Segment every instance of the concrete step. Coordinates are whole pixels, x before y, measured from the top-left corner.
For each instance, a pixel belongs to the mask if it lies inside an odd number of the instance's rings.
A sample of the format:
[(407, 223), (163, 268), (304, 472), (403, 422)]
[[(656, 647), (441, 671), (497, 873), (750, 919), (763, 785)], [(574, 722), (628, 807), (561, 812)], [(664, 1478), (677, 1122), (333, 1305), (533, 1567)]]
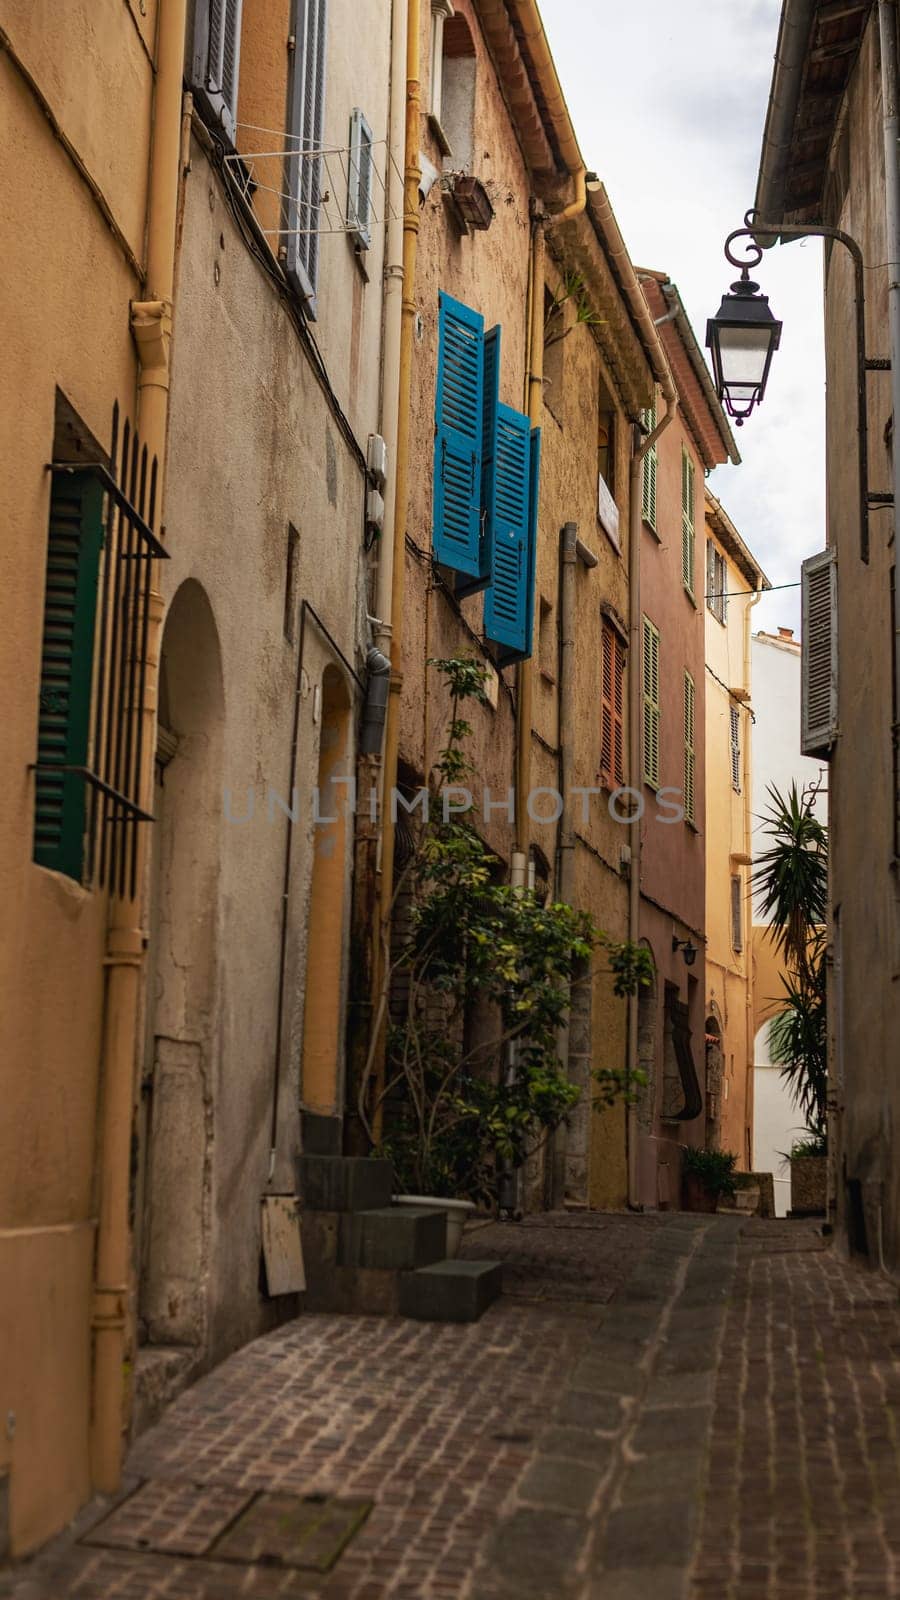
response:
[(438, 1262), (444, 1257), (446, 1249), (446, 1214), (428, 1209), (404, 1206), (388, 1206), (351, 1213), (341, 1219), (339, 1250), (340, 1265), (370, 1269), (408, 1271)]
[(297, 1163), (297, 1178), (301, 1207), (308, 1211), (339, 1212), (355, 1212), (389, 1206), (394, 1185), (393, 1170), (390, 1162), (362, 1157), (349, 1157), (306, 1154), (299, 1157)]
[(440, 1261), (411, 1272), (401, 1273), (399, 1283), (399, 1308), (401, 1315), (419, 1320), (457, 1322), (475, 1322), (502, 1292), (502, 1267), (500, 1262), (457, 1260)]

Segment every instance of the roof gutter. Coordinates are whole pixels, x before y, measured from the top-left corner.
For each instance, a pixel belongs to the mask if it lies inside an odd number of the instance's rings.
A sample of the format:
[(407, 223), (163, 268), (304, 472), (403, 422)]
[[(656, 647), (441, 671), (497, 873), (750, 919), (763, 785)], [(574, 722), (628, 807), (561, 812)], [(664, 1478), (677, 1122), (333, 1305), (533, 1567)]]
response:
[[(784, 0), (762, 146), (755, 209), (759, 220), (778, 222), (784, 220), (786, 179), (794, 128), (802, 86), (804, 68), (816, 7), (816, 0)], [(758, 236), (758, 242), (765, 249), (778, 242), (778, 234)]]
[(513, 15), (524, 38), (528, 55), (538, 80), (559, 150), (575, 186), (575, 196), (568, 206), (553, 215), (552, 222), (559, 223), (578, 215), (585, 209), (586, 193), (586, 166), (581, 153), (537, 5), (534, 0), (507, 0), (508, 8)]
[(741, 459), (734, 436), (715, 390), (712, 378), (687, 315), (677, 286), (671, 280), (661, 284), (661, 290), (678, 333), (704, 394), (707, 405), (727, 454), (734, 465), (740, 465)]
[(640, 335), (655, 381), (660, 384), (664, 400), (671, 402), (677, 401), (677, 392), (665, 350), (644, 296), (636, 273), (613, 211), (604, 185), (592, 186), (588, 193), (588, 211), (601, 238), (604, 248), (619, 282), (634, 322)]

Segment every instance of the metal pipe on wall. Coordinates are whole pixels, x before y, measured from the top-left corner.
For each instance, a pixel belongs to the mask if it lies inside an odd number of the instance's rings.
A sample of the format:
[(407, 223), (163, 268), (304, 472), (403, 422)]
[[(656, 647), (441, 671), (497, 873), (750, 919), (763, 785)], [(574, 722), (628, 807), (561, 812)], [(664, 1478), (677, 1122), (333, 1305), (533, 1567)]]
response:
[(894, 855), (900, 854), (900, 595), (896, 591), (896, 549), (897, 509), (900, 505), (900, 146), (900, 90), (898, 86), (898, 28), (896, 0), (879, 0), (884, 145), (885, 149), (885, 204), (893, 430), (892, 470), (893, 474), (895, 553), (893, 609), (893, 654), (894, 676), (892, 733), (894, 756)]

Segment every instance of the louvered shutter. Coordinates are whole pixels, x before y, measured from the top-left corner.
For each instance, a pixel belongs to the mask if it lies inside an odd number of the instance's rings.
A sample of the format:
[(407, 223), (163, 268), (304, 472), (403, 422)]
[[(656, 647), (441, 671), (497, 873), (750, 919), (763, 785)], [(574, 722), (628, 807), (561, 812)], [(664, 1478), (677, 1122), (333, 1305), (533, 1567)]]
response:
[[(527, 417), (502, 404), (498, 409), (494, 486), (493, 558), (491, 583), (485, 594), (484, 623), (487, 638), (500, 646), (504, 659), (523, 658), (531, 653), (533, 622), (533, 559), (531, 553), (531, 496), (532, 454), (530, 421)], [(532, 589), (532, 599), (529, 605), (529, 582)]]
[(234, 145), (236, 133), (242, 6), (242, 0), (196, 0), (192, 78), (192, 87), (198, 91), (214, 116), (218, 119), (229, 142)]
[(712, 541), (708, 539), (706, 543), (706, 602), (709, 609), (718, 617), (719, 613), (719, 602), (716, 579), (717, 575), (716, 548)]
[(321, 161), (324, 121), (327, 37), (327, 0), (295, 0), (294, 21), (295, 47), (293, 51), (289, 100), (289, 154), (287, 164), (287, 187), (288, 191), (286, 269), (289, 280), (303, 298), (306, 314), (312, 320), (316, 318), (319, 248), (319, 217), (322, 198)]
[(481, 517), (485, 340), (482, 315), (441, 292), (439, 315), (439, 341), (436, 401), (433, 507), (433, 546), (436, 560), (478, 581), (482, 578)]
[(732, 786), (736, 793), (741, 793), (741, 762), (740, 739), (740, 713), (738, 707), (731, 705), (730, 710), (730, 734), (731, 776)]
[(625, 783), (624, 740), (624, 695), (625, 647), (621, 640), (614, 633), (613, 728), (613, 777), (618, 785)]
[(643, 776), (646, 783), (654, 789), (659, 788), (660, 772), (660, 718), (659, 695), (659, 633), (647, 617), (643, 618)]
[(694, 491), (695, 471), (693, 462), (687, 452), (683, 449), (682, 458), (682, 574), (685, 588), (693, 595), (694, 591), (694, 563), (695, 541), (694, 514)]
[(615, 635), (609, 623), (604, 621), (602, 628), (602, 676), (601, 699), (601, 747), (600, 766), (601, 776), (612, 781), (614, 774), (614, 681), (616, 665), (615, 658)]
[[(657, 524), (657, 490), (658, 456), (657, 447), (655, 444), (645, 453), (642, 464), (642, 518), (655, 532)], [(655, 430), (657, 423), (657, 411), (655, 398), (652, 406), (643, 410), (642, 419), (645, 427), (650, 434)]]
[(683, 801), (686, 818), (691, 822), (695, 820), (695, 685), (690, 673), (685, 672), (684, 677), (684, 790)]
[(371, 224), (373, 169), (373, 132), (360, 108), (355, 108), (351, 114), (347, 219), (355, 245), (360, 250), (368, 250), (371, 244)]
[(740, 875), (734, 875), (731, 880), (732, 947), (737, 953), (743, 949), (742, 885)]
[(456, 573), (455, 593), (460, 598), (483, 589), (491, 580), (494, 538), (496, 483), (495, 465), (498, 424), (501, 329), (499, 324), (485, 334), (483, 344), (482, 433), (480, 527), (480, 538), (477, 577)]
[(85, 475), (70, 478), (54, 473), (50, 503), (39, 704), (37, 765), (35, 777), (35, 824), (33, 853), (36, 862), (81, 880), (85, 812), (85, 784), (82, 776), (59, 768), (86, 766), (88, 757), (97, 587), (102, 539), (103, 490), (99, 480)]
[(803, 755), (823, 756), (828, 754), (837, 736), (838, 714), (837, 566), (835, 550), (829, 549), (807, 559), (802, 565), (801, 745)]

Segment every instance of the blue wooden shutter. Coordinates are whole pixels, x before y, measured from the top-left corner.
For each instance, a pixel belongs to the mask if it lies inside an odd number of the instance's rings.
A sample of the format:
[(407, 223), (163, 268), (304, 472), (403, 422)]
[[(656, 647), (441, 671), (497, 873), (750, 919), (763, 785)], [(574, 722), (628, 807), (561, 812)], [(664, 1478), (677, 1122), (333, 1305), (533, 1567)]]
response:
[(35, 826), (33, 852), (35, 861), (81, 881), (85, 816), (85, 784), (83, 776), (62, 768), (87, 766), (97, 590), (102, 534), (103, 489), (99, 480), (91, 476), (68, 476), (54, 475), (50, 503), (39, 704), (37, 766), (35, 776)]
[(294, 0), (293, 23), (295, 46), (293, 50), (289, 96), (289, 155), (287, 163), (287, 187), (288, 191), (286, 265), (287, 277), (304, 300), (304, 310), (311, 321), (316, 318), (319, 250), (319, 220), (322, 201), (322, 147), (324, 123), (327, 28), (327, 0)]
[(195, 15), (192, 86), (198, 90), (213, 114), (219, 121), (230, 143), (234, 144), (236, 132), (242, 0), (197, 0)]
[(501, 328), (498, 324), (484, 335), (484, 363), (483, 410), (479, 574), (473, 577), (457, 573), (454, 593), (461, 598), (484, 589), (491, 580), (494, 533), (496, 484), (495, 465), (498, 424), (500, 361), (501, 349)]
[(533, 528), (536, 518), (532, 504), (534, 498), (532, 480), (536, 471), (529, 418), (502, 404), (499, 408), (494, 479), (493, 563), (491, 584), (485, 596), (484, 619), (486, 636), (501, 647), (501, 659), (521, 658), (530, 654), (533, 625)]
[(480, 581), (482, 574), (481, 512), (485, 348), (483, 316), (441, 292), (440, 298), (434, 470), (433, 543), (435, 560)]

